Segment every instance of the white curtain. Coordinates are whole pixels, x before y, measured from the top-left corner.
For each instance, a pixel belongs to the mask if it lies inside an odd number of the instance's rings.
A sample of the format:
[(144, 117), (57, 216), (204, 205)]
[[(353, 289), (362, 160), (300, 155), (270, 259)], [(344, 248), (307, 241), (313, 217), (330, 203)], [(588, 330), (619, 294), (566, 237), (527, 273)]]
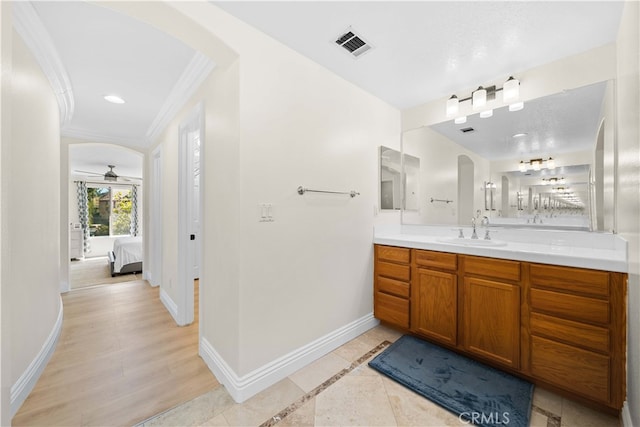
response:
[(84, 254), (91, 252), (89, 237), (90, 237), (89, 228), (88, 196), (86, 182), (82, 181), (76, 181), (77, 189), (77, 199), (79, 219), (82, 227), (84, 237), (83, 240), (83, 250)]
[(137, 186), (132, 184), (131, 195), (132, 204), (131, 209), (131, 215), (130, 232), (131, 236), (137, 236), (139, 232), (138, 217), (138, 201)]

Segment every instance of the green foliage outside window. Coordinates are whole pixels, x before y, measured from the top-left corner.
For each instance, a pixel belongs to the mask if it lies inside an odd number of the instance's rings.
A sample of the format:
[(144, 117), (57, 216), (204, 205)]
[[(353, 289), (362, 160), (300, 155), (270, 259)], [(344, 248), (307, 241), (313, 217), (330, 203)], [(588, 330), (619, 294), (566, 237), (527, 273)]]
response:
[[(115, 189), (107, 187), (95, 188), (97, 187), (87, 187), (89, 219), (90, 236), (130, 235), (131, 213), (132, 209), (131, 190)], [(111, 224), (111, 234), (110, 231), (110, 222)]]

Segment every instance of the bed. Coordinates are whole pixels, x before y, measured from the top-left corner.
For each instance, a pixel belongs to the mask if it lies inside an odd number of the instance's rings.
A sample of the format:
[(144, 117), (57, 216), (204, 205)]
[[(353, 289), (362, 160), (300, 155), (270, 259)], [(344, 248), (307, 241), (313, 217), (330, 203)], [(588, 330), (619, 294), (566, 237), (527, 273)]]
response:
[(142, 272), (142, 262), (143, 258), (142, 241), (142, 236), (137, 236), (135, 237), (127, 237), (117, 238), (114, 242), (113, 250), (108, 253), (111, 275), (113, 277), (120, 275)]

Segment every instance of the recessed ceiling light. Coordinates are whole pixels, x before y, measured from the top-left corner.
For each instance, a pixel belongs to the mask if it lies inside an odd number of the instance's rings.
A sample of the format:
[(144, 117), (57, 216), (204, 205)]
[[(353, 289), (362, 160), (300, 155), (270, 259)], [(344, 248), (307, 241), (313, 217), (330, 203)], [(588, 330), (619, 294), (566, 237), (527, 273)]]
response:
[(116, 104), (121, 104), (125, 103), (124, 99), (116, 95), (107, 95), (103, 98), (107, 101)]
[(517, 138), (522, 137), (527, 135), (527, 133), (519, 133), (512, 135), (513, 138)]

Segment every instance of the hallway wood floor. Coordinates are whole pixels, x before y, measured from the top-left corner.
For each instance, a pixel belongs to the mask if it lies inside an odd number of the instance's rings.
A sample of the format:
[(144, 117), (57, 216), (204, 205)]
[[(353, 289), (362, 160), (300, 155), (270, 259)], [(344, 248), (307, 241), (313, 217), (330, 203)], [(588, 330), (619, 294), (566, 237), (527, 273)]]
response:
[(135, 281), (119, 284), (76, 290), (63, 295), (64, 321), (57, 348), (34, 389), (13, 419), (13, 426), (77, 426), (82, 425), (109, 426), (132, 425), (213, 389), (219, 384), (198, 355), (198, 287), (196, 281), (196, 322), (186, 327), (178, 327), (159, 299), (159, 289), (150, 287), (146, 281)]

